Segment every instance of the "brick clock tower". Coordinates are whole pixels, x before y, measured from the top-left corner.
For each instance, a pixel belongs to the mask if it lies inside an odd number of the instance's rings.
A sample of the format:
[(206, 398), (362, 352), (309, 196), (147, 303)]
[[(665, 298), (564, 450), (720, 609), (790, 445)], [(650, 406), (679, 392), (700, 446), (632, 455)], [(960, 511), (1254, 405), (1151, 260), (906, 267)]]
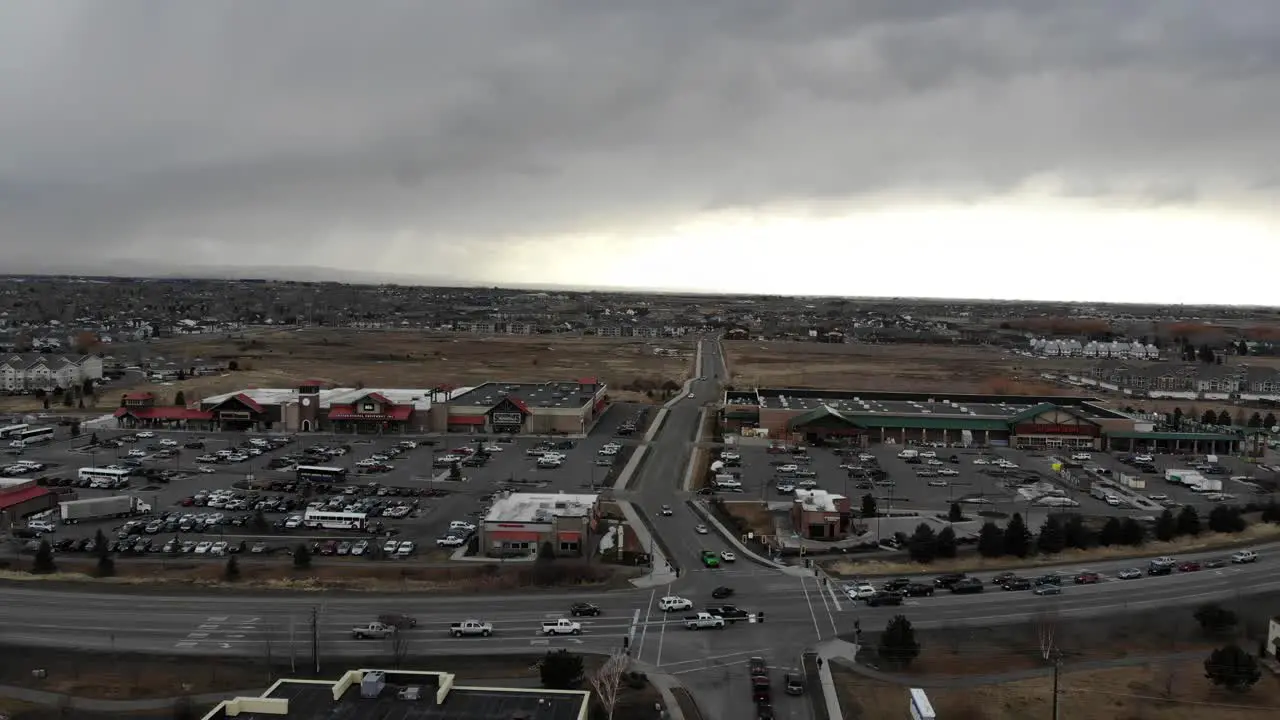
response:
[(299, 402), (298, 407), (298, 429), (303, 432), (311, 432), (319, 430), (319, 383), (314, 381), (307, 381), (298, 387)]

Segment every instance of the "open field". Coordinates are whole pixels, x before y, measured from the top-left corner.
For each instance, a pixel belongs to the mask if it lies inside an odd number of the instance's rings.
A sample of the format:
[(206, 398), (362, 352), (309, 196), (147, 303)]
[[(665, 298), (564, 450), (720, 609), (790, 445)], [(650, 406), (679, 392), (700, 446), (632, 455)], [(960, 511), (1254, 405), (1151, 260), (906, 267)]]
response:
[(888, 562), (876, 560), (830, 560), (818, 561), (831, 575), (840, 577), (893, 576), (926, 572), (939, 574), (958, 571), (975, 572), (1006, 570), (1054, 564), (1085, 564), (1089, 562), (1161, 555), (1175, 555), (1221, 548), (1226, 549), (1274, 541), (1280, 537), (1280, 525), (1256, 523), (1237, 534), (1203, 533), (1196, 537), (1181, 537), (1169, 542), (1150, 541), (1139, 547), (1118, 546), (1093, 548), (1088, 550), (1068, 550), (1052, 556), (1044, 556), (984, 558), (975, 554), (946, 560), (937, 560), (926, 565), (905, 561)]
[[(157, 368), (173, 362), (174, 369), (235, 362), (236, 371), (155, 385), (133, 372), (98, 395), (96, 408), (116, 408), (121, 393), (137, 390), (156, 391), (166, 403), (180, 390), (186, 402), (247, 387), (293, 387), (310, 378), (341, 387), (433, 388), (442, 386), (465, 387), (488, 381), (530, 382), (599, 377), (611, 387), (610, 397), (619, 400), (660, 399), (663, 385), (684, 383), (691, 371), (694, 340), (662, 339), (609, 339), (569, 336), (505, 336), (431, 335), (415, 332), (308, 329), (259, 333), (244, 337), (199, 335), (153, 341), (147, 346), (146, 357)], [(29, 396), (0, 398), (0, 409), (37, 410), (41, 403)], [(676, 356), (654, 354), (657, 349), (676, 350)]]
[[(1202, 661), (1192, 660), (1167, 663), (1075, 672), (1065, 671), (1060, 678), (1059, 717), (1081, 720), (1193, 720), (1209, 717), (1219, 720), (1252, 720), (1280, 715), (1280, 679), (1265, 671), (1259, 683), (1246, 693), (1235, 693), (1213, 687), (1204, 677)], [(939, 717), (955, 720), (1038, 720), (1052, 716), (1052, 678), (1047, 676), (1002, 684), (960, 688), (942, 688), (926, 690)], [(846, 720), (906, 717), (909, 702), (907, 688), (865, 678), (835, 663), (832, 672)]]
[(1039, 373), (1080, 369), (1091, 363), (1082, 359), (1031, 360), (996, 349), (964, 346), (839, 344), (784, 342), (725, 341), (723, 347), (733, 385), (748, 387), (797, 387), (859, 389), (876, 391), (957, 392), (1067, 395), (1071, 390), (1040, 380)]
[[(255, 589), (309, 591), (343, 590), (372, 592), (405, 591), (440, 593), (497, 591), (535, 588), (537, 584), (533, 564), (503, 565), (496, 563), (471, 563), (447, 567), (386, 564), (318, 565), (306, 571), (292, 569), (287, 558), (273, 562), (239, 561), (240, 579), (230, 583), (224, 579), (224, 562), (194, 562), (178, 559), (171, 562), (131, 562), (126, 558), (116, 560), (114, 577), (95, 578), (96, 560), (57, 558), (58, 573), (43, 575), (0, 569), (0, 580), (12, 582), (82, 582), (115, 585), (143, 585), (162, 584)], [(564, 574), (555, 585), (601, 589), (624, 585), (639, 569), (584, 563), (559, 565)], [(23, 563), (12, 567), (30, 568), (30, 560), (25, 558)]]

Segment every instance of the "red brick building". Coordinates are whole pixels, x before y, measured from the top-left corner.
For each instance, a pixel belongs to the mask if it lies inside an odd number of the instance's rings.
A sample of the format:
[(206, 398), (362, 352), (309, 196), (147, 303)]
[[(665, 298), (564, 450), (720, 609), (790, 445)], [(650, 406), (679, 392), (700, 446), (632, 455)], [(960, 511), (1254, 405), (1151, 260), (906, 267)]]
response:
[(156, 405), (156, 396), (149, 392), (138, 392), (122, 395), (121, 405), (113, 414), (120, 427), (165, 427), (189, 429), (211, 429), (215, 416), (207, 411), (179, 406)]

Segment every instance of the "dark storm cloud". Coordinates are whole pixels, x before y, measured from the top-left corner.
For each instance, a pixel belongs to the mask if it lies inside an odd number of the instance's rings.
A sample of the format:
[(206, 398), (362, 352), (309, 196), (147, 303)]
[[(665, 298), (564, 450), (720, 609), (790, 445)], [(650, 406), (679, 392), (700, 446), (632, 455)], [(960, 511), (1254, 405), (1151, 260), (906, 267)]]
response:
[(887, 193), (978, 198), (1046, 180), (1063, 194), (1155, 203), (1230, 202), (1234, 192), (1272, 191), (1280, 151), (1272, 121), (1280, 107), (1280, 5), (1273, 0), (1208, 3), (1185, 0), (1051, 0), (671, 1), (378, 2), (162, 3), (115, 1), (0, 3), (0, 243), (16, 257), (45, 257), (69, 247), (180, 259), (187, 241), (197, 262), (279, 262), (304, 248), (320, 264), (402, 262), (443, 244), (471, 250), (451, 256), (460, 264), (495, 242), (580, 231), (620, 232), (637, 223), (664, 223), (707, 209), (826, 201)]

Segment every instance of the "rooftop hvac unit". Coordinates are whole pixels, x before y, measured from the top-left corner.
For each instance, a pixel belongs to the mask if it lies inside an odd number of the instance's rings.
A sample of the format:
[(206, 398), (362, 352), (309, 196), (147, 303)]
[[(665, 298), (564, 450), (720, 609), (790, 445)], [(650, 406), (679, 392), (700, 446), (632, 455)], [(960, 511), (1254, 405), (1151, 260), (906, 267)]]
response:
[(385, 686), (385, 673), (375, 671), (367, 673), (362, 677), (360, 687), (361, 698), (371, 699), (379, 697)]

